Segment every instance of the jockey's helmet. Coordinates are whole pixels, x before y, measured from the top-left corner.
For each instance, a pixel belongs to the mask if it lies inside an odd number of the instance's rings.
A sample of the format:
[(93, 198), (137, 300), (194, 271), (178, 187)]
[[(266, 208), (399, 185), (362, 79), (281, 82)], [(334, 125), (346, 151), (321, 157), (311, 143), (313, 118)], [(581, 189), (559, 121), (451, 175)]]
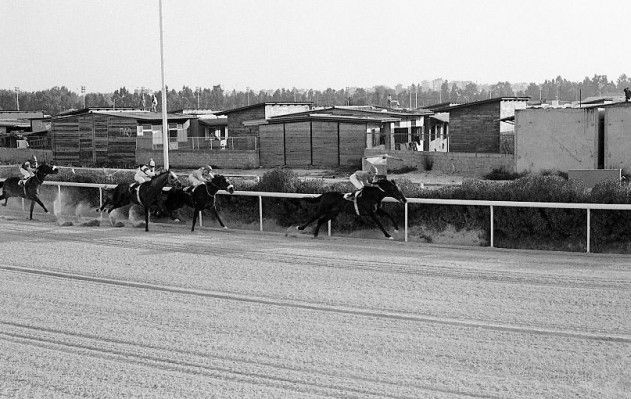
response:
[(152, 158), (149, 163), (150, 168), (151, 167), (155, 167), (156, 165), (154, 160)]

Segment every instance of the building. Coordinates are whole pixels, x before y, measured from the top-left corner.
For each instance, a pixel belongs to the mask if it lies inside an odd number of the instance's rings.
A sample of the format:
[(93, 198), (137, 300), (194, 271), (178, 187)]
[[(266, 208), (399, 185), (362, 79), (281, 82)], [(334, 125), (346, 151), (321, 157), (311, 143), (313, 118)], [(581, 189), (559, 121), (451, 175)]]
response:
[(49, 126), (45, 121), (47, 117), (45, 116), (43, 111), (20, 111), (0, 110), (0, 147), (19, 148), (24, 148), (28, 147), (32, 144), (37, 145), (41, 144), (41, 141), (46, 139)]
[(256, 142), (258, 135), (258, 125), (252, 124), (245, 126), (244, 121), (261, 120), (266, 120), (275, 116), (299, 112), (309, 111), (312, 107), (312, 102), (264, 102), (215, 113), (218, 116), (223, 116), (227, 117), (227, 123), (225, 129), (225, 139), (235, 144), (234, 149), (242, 149), (247, 150), (256, 148)]
[(256, 126), (259, 132), (259, 155), (261, 167), (279, 166), (302, 167), (307, 166), (332, 167), (349, 165), (356, 166), (360, 165), (365, 148), (400, 149), (410, 149), (407, 144), (416, 142), (422, 137), (423, 121), (432, 112), (425, 110), (405, 111), (369, 106), (341, 106), (330, 107), (285, 115), (276, 116), (263, 120), (244, 121), (245, 127)]
[(599, 129), (602, 112), (596, 107), (589, 108), (536, 108), (517, 110), (515, 116), (515, 167), (517, 172), (540, 172), (544, 170), (597, 169), (603, 163), (599, 154)]
[(449, 152), (477, 153), (500, 153), (501, 134), (513, 134), (514, 126), (503, 119), (514, 115), (516, 110), (526, 108), (529, 97), (499, 97), (456, 105), (450, 105), (442, 107), (428, 107), (436, 113), (449, 113)]
[[(65, 112), (51, 118), (51, 144), (54, 161), (60, 164), (83, 165), (133, 166), (137, 164), (136, 157), (136, 148), (162, 149), (162, 114), (154, 112), (131, 109), (87, 108)], [(190, 146), (188, 127), (193, 116), (170, 114), (167, 116), (169, 125), (169, 148), (174, 149)]]
[(626, 173), (631, 173), (631, 112), (631, 103), (625, 102), (603, 103), (597, 102), (593, 105), (584, 105), (580, 108), (549, 109), (529, 109), (516, 111), (515, 120), (515, 146), (516, 168), (518, 172), (530, 171), (555, 170), (566, 171), (570, 170), (621, 169)]

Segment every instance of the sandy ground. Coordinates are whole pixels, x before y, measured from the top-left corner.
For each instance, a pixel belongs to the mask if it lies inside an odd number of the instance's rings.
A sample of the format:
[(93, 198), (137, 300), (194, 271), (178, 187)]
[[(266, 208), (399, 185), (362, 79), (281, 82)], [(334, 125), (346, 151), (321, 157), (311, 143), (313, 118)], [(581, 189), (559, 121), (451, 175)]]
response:
[(21, 397), (258, 397), (442, 398), (465, 397), (526, 398), (622, 398), (631, 396), (631, 257), (617, 256), (495, 250), (430, 245), (412, 246), (395, 242), (324, 237), (320, 239), (204, 228), (192, 234), (178, 226), (153, 224), (149, 233), (133, 227), (59, 227), (45, 215), (35, 222), (0, 214), (0, 396)]

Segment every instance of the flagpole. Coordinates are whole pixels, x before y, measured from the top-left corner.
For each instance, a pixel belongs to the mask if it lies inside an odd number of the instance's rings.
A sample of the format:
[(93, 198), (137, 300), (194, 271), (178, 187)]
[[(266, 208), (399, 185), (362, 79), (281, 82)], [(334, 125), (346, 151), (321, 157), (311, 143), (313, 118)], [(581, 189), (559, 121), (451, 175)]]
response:
[(162, 124), (163, 130), (162, 134), (163, 150), (163, 161), (164, 169), (169, 170), (169, 142), (167, 112), (167, 99), (164, 75), (164, 63), (163, 40), (163, 29), (162, 6), (162, 0), (158, 0), (159, 4), (160, 47), (161, 69), (162, 93)]

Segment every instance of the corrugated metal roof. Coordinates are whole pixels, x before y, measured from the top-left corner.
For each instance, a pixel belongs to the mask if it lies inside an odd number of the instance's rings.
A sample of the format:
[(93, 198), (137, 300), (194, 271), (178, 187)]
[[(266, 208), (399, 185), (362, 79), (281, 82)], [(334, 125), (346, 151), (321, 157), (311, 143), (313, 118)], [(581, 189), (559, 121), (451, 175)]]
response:
[(309, 113), (289, 114), (275, 117), (267, 120), (249, 121), (252, 125), (263, 124), (273, 124), (290, 122), (311, 121), (317, 120), (320, 121), (332, 121), (354, 123), (365, 123), (370, 122), (374, 123), (397, 122), (402, 119), (386, 116), (348, 115), (340, 115), (330, 114), (320, 110), (318, 111)]
[[(139, 111), (140, 112), (118, 111), (99, 111), (95, 112), (90, 112), (94, 114), (104, 115), (127, 118), (145, 121), (149, 121), (162, 120), (162, 114), (157, 112)], [(196, 119), (196, 116), (192, 115), (171, 114), (167, 114), (167, 120), (183, 120)]]
[(312, 102), (264, 102), (241, 107), (228, 110), (220, 111), (215, 113), (215, 115), (228, 115), (226, 114), (242, 111), (247, 109), (263, 107), (269, 105), (312, 105)]
[(473, 107), (487, 104), (496, 102), (507, 101), (527, 101), (531, 98), (529, 97), (505, 96), (503, 97), (499, 97), (488, 99), (472, 102), (465, 103), (456, 105), (441, 107), (443, 108), (433, 108), (434, 112), (448, 112), (453, 110), (458, 109), (469, 107)]

